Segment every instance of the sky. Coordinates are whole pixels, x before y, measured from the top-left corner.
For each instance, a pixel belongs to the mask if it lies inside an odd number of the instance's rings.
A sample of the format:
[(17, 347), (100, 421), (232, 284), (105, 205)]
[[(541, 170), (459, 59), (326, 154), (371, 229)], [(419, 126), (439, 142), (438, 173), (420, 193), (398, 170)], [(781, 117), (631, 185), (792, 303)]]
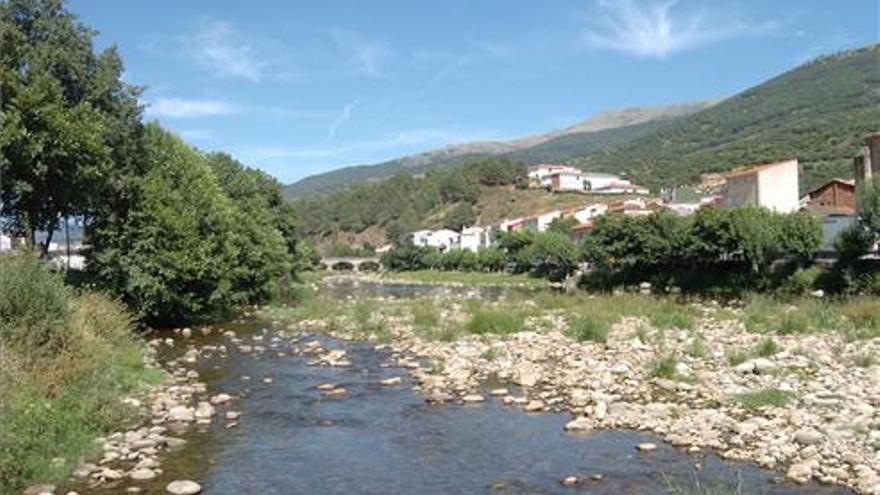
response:
[(116, 45), (124, 57), (127, 82), (146, 87), (143, 97), (146, 119), (157, 120), (203, 151), (226, 151), (247, 164), (264, 170), (286, 183), (346, 165), (370, 164), (447, 145), (477, 140), (503, 140), (568, 126), (604, 110), (718, 98), (733, 95), (818, 56), (879, 42), (880, 0), (540, 0), (373, 0), (276, 0), (250, 1), (207, 0), (131, 2), (114, 0), (70, 0), (68, 8), (98, 32), (97, 47)]

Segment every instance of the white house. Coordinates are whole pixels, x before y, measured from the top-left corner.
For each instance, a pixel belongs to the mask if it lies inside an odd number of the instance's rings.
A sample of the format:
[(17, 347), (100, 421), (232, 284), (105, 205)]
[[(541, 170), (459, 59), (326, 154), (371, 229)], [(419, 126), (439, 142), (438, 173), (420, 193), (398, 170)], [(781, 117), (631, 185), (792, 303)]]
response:
[(539, 232), (545, 232), (549, 226), (553, 221), (562, 217), (563, 213), (560, 209), (536, 215), (535, 216), (534, 228)]
[(571, 216), (580, 224), (584, 224), (604, 214), (608, 211), (608, 205), (604, 203), (597, 203), (575, 209), (571, 212)]
[(632, 184), (629, 180), (623, 179), (615, 175), (593, 172), (585, 172), (575, 167), (564, 165), (541, 164), (530, 168), (528, 174), (530, 182), (534, 187), (543, 187), (555, 191), (580, 191), (598, 194), (648, 194), (649, 192), (646, 188)]
[(1, 234), (0, 235), (0, 252), (5, 251), (10, 251), (12, 248), (12, 241), (11, 237)]
[(473, 226), (462, 229), (460, 237), (459, 245), (461, 249), (477, 252), (491, 245), (491, 229), (487, 227)]
[(460, 233), (447, 229), (441, 229), (439, 230), (422, 230), (414, 232), (411, 235), (413, 244), (417, 246), (438, 248), (440, 250), (447, 250), (451, 248), (458, 248), (460, 241)]
[(799, 167), (797, 159), (783, 162), (764, 165), (741, 171), (732, 172), (727, 175), (724, 190), (723, 206), (727, 208), (733, 208), (751, 205), (764, 207), (777, 212), (786, 213), (797, 211), (800, 207), (799, 184)]

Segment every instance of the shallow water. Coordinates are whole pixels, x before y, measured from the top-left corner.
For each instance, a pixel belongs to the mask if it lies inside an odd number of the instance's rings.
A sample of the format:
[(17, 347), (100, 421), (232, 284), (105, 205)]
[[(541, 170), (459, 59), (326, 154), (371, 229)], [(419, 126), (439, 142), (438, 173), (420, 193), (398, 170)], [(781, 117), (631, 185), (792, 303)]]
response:
[[(327, 348), (346, 348), (353, 364), (350, 368), (308, 367), (309, 357), (292, 357), (290, 338), (261, 354), (242, 354), (219, 334), (196, 337), (188, 342), (195, 345), (224, 343), (231, 349), (228, 358), (212, 357), (201, 359), (197, 368), (212, 394), (224, 392), (241, 397), (220, 408), (212, 426), (182, 434), (189, 442), (179, 450), (162, 454), (163, 476), (142, 486), (146, 493), (164, 493), (165, 484), (175, 479), (196, 479), (208, 494), (391, 494), (526, 493), (665, 494), (670, 483), (692, 486), (697, 478), (705, 485), (741, 486), (743, 494), (832, 494), (852, 493), (836, 486), (775, 484), (778, 474), (745, 464), (726, 462), (711, 454), (690, 456), (652, 435), (620, 431), (571, 434), (562, 430), (569, 417), (561, 414), (528, 414), (492, 399), (480, 405), (429, 405), (414, 390), (405, 370), (388, 364), (390, 355), (363, 343), (343, 343), (321, 336), (301, 336), (300, 342), (320, 339)], [(249, 344), (250, 336), (268, 332), (261, 344), (269, 347), (273, 331), (269, 322), (254, 320), (228, 326)], [(349, 390), (342, 398), (328, 398), (315, 388), (322, 383), (334, 383)], [(568, 476), (589, 477), (600, 473), (601, 481), (587, 481), (576, 487), (563, 487), (559, 481)], [(227, 410), (243, 411), (238, 428), (226, 429), (223, 416)], [(383, 387), (377, 382), (396, 375), (404, 378), (401, 387)], [(657, 451), (639, 454), (634, 447), (641, 442), (656, 442)], [(162, 353), (168, 358), (184, 353), (183, 343)], [(100, 493), (122, 493), (135, 483), (124, 483)], [(274, 377), (274, 384), (262, 383), (263, 377)]]

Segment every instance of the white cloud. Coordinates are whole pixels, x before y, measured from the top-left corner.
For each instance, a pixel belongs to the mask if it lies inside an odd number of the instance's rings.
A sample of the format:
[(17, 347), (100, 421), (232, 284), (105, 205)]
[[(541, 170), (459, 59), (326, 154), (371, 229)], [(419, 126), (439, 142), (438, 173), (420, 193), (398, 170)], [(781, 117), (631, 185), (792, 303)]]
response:
[(359, 100), (355, 99), (344, 106), (341, 113), (330, 125), (328, 129), (328, 140), (332, 140), (336, 135), (338, 131), (344, 124), (350, 120), (354, 108), (357, 104)]
[(674, 54), (739, 36), (751, 36), (764, 34), (776, 27), (776, 22), (748, 23), (734, 18), (717, 16), (709, 19), (705, 12), (683, 12), (678, 8), (679, 0), (597, 0), (597, 4), (601, 9), (604, 17), (584, 36), (588, 45), (596, 48), (613, 50), (641, 58), (662, 59)]
[(250, 45), (242, 41), (231, 23), (223, 21), (210, 21), (202, 24), (196, 33), (192, 36), (184, 38), (184, 42), (191, 55), (202, 65), (222, 75), (242, 78), (257, 82), (261, 79), (266, 63), (259, 59)]
[(368, 39), (354, 32), (340, 29), (335, 29), (330, 32), (331, 37), (338, 48), (349, 55), (351, 63), (366, 75), (377, 77), (382, 75), (382, 66), (391, 55), (392, 51), (387, 43), (381, 41)]
[(234, 114), (239, 112), (239, 108), (226, 102), (215, 100), (194, 100), (175, 98), (160, 98), (148, 105), (147, 113), (151, 116), (173, 118), (196, 118), (229, 115)]

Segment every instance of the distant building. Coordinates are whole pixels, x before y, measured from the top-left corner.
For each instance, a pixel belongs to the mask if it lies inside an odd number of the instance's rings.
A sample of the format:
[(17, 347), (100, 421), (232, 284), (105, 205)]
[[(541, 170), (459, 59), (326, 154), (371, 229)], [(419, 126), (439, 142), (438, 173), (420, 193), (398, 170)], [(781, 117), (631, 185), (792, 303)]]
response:
[(835, 242), (842, 232), (855, 223), (857, 219), (855, 215), (831, 214), (823, 216), (822, 220), (823, 238), (818, 253), (829, 254), (836, 252)]
[(10, 251), (12, 248), (12, 238), (3, 234), (0, 234), (0, 252), (6, 251)]
[(469, 227), (463, 229), (460, 235), (459, 245), (461, 249), (476, 252), (488, 247), (491, 245), (491, 237), (492, 231), (490, 228), (477, 226)]
[(800, 207), (798, 162), (796, 159), (783, 162), (763, 165), (746, 170), (732, 172), (727, 175), (724, 190), (723, 206), (727, 208), (736, 208), (750, 205), (764, 207), (777, 212), (786, 213), (797, 211)]
[(430, 247), (444, 251), (453, 248), (458, 248), (460, 240), (460, 233), (447, 229), (441, 229), (439, 230), (423, 230), (417, 231), (411, 234), (413, 244), (417, 246)]
[(566, 191), (587, 192), (597, 194), (649, 194), (648, 189), (633, 184), (629, 181), (615, 175), (593, 172), (585, 172), (575, 167), (567, 165), (543, 164), (530, 167), (528, 174), (529, 182), (532, 187), (541, 187), (553, 191)]
[(851, 215), (855, 214), (856, 208), (856, 190), (855, 181), (836, 178), (810, 191), (801, 199), (801, 203), (807, 208), (820, 214), (827, 215)]
[(870, 180), (874, 177), (880, 177), (880, 131), (866, 136), (865, 141), (865, 145), (860, 154), (855, 157), (854, 162), (854, 175), (856, 182), (856, 186), (865, 181)]
[(590, 205), (572, 208), (563, 212), (563, 218), (572, 218), (578, 222), (578, 224), (584, 224), (589, 222), (599, 216), (605, 214), (608, 210), (608, 205), (604, 203), (596, 203)]

